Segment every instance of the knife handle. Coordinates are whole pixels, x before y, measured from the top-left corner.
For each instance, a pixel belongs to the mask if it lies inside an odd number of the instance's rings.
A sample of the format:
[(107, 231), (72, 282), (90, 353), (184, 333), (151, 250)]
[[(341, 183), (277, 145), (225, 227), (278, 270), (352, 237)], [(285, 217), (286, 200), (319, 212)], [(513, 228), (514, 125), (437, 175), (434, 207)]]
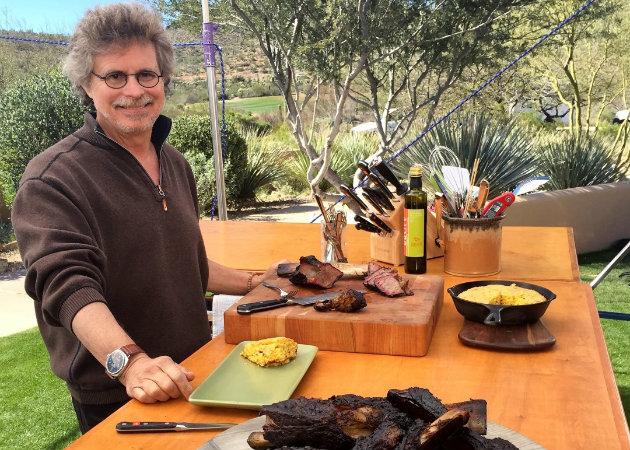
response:
[(278, 298), (278, 299), (268, 300), (237, 305), (237, 313), (242, 314), (250, 314), (256, 312), (273, 309), (289, 305), (289, 299)]
[(357, 164), (358, 168), (362, 171), (365, 176), (368, 176), (370, 173), (369, 165), (364, 161), (360, 160)]
[(371, 221), (387, 233), (392, 233), (392, 229), (383, 221), (374, 214), (371, 214), (368, 216)]
[(380, 214), (385, 216), (389, 216), (380, 205), (374, 200), (372, 198), (363, 187), (364, 191), (362, 194), (363, 196), (367, 201), (374, 209), (376, 211)]
[(177, 422), (121, 422), (116, 425), (116, 431), (120, 433), (141, 432), (164, 431), (173, 431), (177, 430)]
[(381, 175), (396, 188), (396, 193), (399, 195), (406, 193), (409, 188), (406, 183), (402, 184), (395, 175), (389, 168), (386, 163), (379, 158), (376, 161), (373, 167), (375, 167), (379, 174)]
[(363, 217), (359, 216), (360, 215), (355, 215), (355, 218), (354, 218), (357, 223), (355, 224), (355, 228), (362, 230), (368, 231), (374, 233), (380, 233), (382, 230), (378, 227)]
[(346, 186), (342, 184), (341, 183), (340, 188), (340, 189), (344, 195), (348, 196), (350, 198), (358, 205), (361, 210), (365, 212), (369, 211), (369, 209), (367, 205), (350, 189)]
[(393, 200), (395, 199), (395, 197), (392, 192), (391, 192), (387, 186), (387, 185), (379, 176), (374, 173), (369, 173), (368, 178), (386, 197)]

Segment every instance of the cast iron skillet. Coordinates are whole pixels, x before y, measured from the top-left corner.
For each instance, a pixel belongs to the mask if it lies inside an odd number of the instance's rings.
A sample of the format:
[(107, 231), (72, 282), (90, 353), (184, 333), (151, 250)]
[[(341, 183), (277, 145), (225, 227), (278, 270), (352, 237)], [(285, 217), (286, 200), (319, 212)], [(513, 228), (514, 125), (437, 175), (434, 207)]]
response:
[[(537, 285), (521, 282), (497, 280), (486, 280), (482, 281), (475, 281), (462, 283), (448, 288), (448, 292), (452, 297), (457, 311), (467, 319), (489, 325), (514, 325), (534, 322), (542, 316), (548, 307), (550, 302), (557, 297), (555, 294), (547, 289)], [(538, 292), (545, 297), (546, 301), (528, 305), (493, 305), (477, 303), (465, 300), (459, 297), (459, 294), (468, 289), (479, 286), (494, 285), (492, 284), (507, 285), (515, 284), (520, 287), (533, 290)]]

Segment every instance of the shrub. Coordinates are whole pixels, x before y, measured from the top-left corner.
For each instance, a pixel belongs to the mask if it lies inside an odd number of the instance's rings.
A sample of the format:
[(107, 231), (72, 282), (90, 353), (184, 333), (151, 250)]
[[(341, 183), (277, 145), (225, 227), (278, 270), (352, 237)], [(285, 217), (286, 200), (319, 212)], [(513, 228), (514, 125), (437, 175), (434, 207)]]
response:
[(604, 139), (585, 136), (578, 139), (568, 135), (563, 136), (543, 135), (539, 138), (540, 166), (541, 173), (550, 177), (549, 182), (544, 186), (548, 190), (556, 190), (621, 181), (627, 177), (628, 165), (618, 165), (609, 141)]
[(532, 146), (532, 139), (526, 131), (518, 126), (514, 120), (507, 121), (493, 120), (482, 114), (468, 114), (463, 116), (449, 119), (439, 125), (417, 142), (412, 145), (393, 162), (392, 167), (399, 177), (405, 179), (412, 164), (419, 163), (426, 167), (425, 172), (429, 171), (429, 154), (438, 146), (444, 146), (452, 150), (459, 158), (460, 166), (471, 171), (476, 157), (480, 160), (476, 180), (477, 185), (484, 177), (490, 184), (490, 198), (513, 189), (522, 181), (536, 174), (538, 169), (536, 156)]
[(0, 178), (4, 199), (7, 205), (12, 204), (20, 179), (28, 162), (36, 155), (76, 130), (82, 125), (85, 108), (74, 94), (67, 79), (59, 70), (55, 69), (49, 73), (30, 77), (4, 92), (0, 99), (0, 161)]
[[(212, 210), (212, 203), (216, 192), (214, 167), (212, 133), (210, 115), (181, 115), (173, 121), (173, 126), (168, 142), (182, 152), (191, 165), (196, 178), (201, 215), (209, 215)], [(231, 206), (238, 204), (238, 197), (240, 189), (240, 179), (247, 166), (247, 149), (245, 141), (237, 132), (234, 119), (226, 115), (226, 144), (224, 150), (224, 174), (226, 201)]]
[[(354, 135), (344, 132), (340, 132), (333, 143), (330, 166), (340, 177), (345, 185), (349, 186), (353, 186), (353, 179), (357, 166), (358, 161), (364, 159), (375, 151), (378, 147), (378, 143), (374, 135), (366, 134)], [(296, 188), (310, 188), (306, 175), (310, 164), (309, 158), (301, 152), (296, 152), (296, 157), (287, 164), (287, 173), (291, 180), (291, 184)], [(322, 148), (325, 137), (329, 134), (329, 130), (325, 130), (316, 136), (314, 142), (315, 148)], [(319, 186), (321, 190), (326, 191), (332, 188), (331, 184), (324, 179)]]

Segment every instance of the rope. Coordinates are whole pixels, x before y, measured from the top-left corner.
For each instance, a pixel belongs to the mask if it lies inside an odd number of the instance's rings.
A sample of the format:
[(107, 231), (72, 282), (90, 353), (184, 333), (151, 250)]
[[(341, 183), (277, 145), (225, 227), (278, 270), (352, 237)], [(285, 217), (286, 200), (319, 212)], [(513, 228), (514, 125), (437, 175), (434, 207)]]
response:
[[(520, 55), (504, 67), (498, 72), (486, 81), (474, 91), (438, 120), (432, 124), (418, 136), (395, 154), (384, 163), (390, 163), (416, 143), (437, 126), (462, 107), (470, 100), (481, 92), (491, 83), (501, 76), (514, 65), (534, 50), (557, 31), (584, 11), (588, 7), (596, 0), (589, 0), (571, 15), (555, 27)], [(364, 178), (357, 186), (353, 188), (353, 191), (367, 182), (367, 178)], [(337, 200), (332, 206), (335, 206), (346, 198), (345, 194)], [(321, 217), (321, 213), (310, 222), (313, 223)]]

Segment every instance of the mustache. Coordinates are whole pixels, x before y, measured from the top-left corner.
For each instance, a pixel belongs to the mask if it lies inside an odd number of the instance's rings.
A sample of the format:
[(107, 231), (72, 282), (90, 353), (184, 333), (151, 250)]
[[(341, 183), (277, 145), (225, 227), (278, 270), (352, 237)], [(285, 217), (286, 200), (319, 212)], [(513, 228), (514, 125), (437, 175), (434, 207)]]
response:
[(123, 108), (132, 107), (143, 107), (153, 102), (153, 97), (147, 94), (143, 94), (142, 96), (138, 98), (122, 97), (114, 102), (113, 105), (115, 107), (125, 107)]

